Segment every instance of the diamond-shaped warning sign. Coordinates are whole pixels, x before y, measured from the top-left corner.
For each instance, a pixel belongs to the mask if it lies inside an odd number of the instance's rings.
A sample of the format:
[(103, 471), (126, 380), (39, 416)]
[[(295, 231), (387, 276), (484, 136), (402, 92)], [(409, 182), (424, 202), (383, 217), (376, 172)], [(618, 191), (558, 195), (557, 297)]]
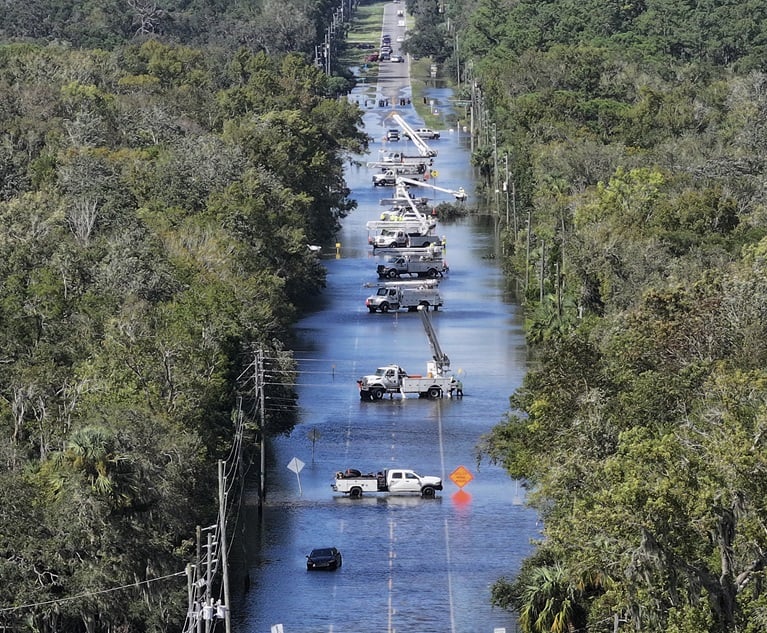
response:
[(459, 466), (449, 475), (450, 479), (458, 486), (462, 488), (475, 478), (470, 471), (463, 466)]

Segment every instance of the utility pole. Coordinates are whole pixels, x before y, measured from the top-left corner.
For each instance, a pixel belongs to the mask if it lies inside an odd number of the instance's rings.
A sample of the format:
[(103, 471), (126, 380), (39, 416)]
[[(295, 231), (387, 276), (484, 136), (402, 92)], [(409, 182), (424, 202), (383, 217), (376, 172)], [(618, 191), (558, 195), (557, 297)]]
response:
[(266, 433), (265, 424), (265, 406), (263, 352), (260, 348), (257, 354), (257, 360), (256, 365), (257, 375), (256, 380), (258, 396), (258, 401), (260, 409), (260, 433), (261, 437), (260, 444), (260, 462), (259, 493), (258, 497), (259, 503), (259, 509), (262, 509), (265, 497), (266, 458), (265, 457), (266, 450), (265, 437)]
[(224, 461), (218, 460), (219, 502), (219, 549), (221, 557), (222, 566), (224, 602), (223, 609), (225, 620), (225, 629), (226, 633), (231, 633), (230, 607), (230, 592), (229, 583), (226, 532), (227, 506), (226, 502)]
[(539, 299), (540, 303), (543, 303), (544, 297), (544, 288), (545, 266), (545, 242), (543, 239), (541, 242), (541, 251), (540, 274), (540, 278)]
[(530, 278), (530, 252), (531, 230), (531, 212), (528, 210), (527, 224), (526, 247), (526, 255), (525, 278), (525, 293), (527, 294), (529, 288)]
[(499, 192), (498, 169), (497, 135), (497, 127), (495, 123), (492, 124), (493, 142), (493, 162), (494, 166), (493, 177), (495, 212), (496, 217), (499, 215)]
[(505, 174), (505, 178), (504, 182), (503, 189), (505, 193), (506, 211), (506, 226), (508, 229), (509, 223), (509, 175), (508, 156), (508, 152), (504, 152)]

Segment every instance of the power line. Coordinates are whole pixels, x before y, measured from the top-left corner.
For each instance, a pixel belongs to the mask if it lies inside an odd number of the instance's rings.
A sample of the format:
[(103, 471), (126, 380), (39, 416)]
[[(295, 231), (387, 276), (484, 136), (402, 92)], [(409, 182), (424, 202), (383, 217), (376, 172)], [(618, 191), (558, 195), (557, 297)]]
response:
[(59, 604), (83, 598), (106, 594), (126, 589), (139, 587), (171, 578), (186, 575), (186, 571), (182, 571), (152, 579), (140, 581), (125, 585), (94, 591), (79, 594), (62, 598), (27, 604), (10, 607), (0, 608), (0, 613), (6, 613), (24, 609), (39, 607), (54, 604)]

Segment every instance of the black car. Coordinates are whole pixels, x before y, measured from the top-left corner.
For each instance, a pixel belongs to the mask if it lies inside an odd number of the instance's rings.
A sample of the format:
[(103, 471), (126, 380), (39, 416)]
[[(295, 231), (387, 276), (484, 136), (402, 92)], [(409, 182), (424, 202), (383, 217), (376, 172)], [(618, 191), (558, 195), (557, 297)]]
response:
[(313, 549), (307, 557), (307, 570), (317, 570), (321, 569), (334, 570), (342, 565), (342, 557), (340, 551), (334, 547)]

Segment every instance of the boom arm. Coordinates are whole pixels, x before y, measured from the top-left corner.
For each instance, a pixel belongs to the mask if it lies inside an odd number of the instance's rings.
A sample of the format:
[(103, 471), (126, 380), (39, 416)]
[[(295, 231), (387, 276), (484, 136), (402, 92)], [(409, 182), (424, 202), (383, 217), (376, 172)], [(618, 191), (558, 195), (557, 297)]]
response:
[(449, 358), (442, 350), (428, 313), (424, 305), (418, 308), (433, 354), (433, 358), (436, 363), (438, 371), (440, 375), (451, 366)]
[(412, 127), (398, 114), (394, 113), (391, 116), (397, 124), (403, 128), (408, 134), (410, 138), (417, 147), (419, 152), (422, 157), (433, 157), (437, 155), (437, 151), (430, 148), (428, 144), (421, 138), (418, 135)]
[(398, 177), (396, 180), (396, 185), (399, 191), (400, 186), (408, 185), (424, 187), (430, 188), (434, 190), (439, 191), (453, 195), (458, 200), (465, 200), (468, 196), (462, 187), (456, 190), (440, 187), (429, 183), (404, 177)]

